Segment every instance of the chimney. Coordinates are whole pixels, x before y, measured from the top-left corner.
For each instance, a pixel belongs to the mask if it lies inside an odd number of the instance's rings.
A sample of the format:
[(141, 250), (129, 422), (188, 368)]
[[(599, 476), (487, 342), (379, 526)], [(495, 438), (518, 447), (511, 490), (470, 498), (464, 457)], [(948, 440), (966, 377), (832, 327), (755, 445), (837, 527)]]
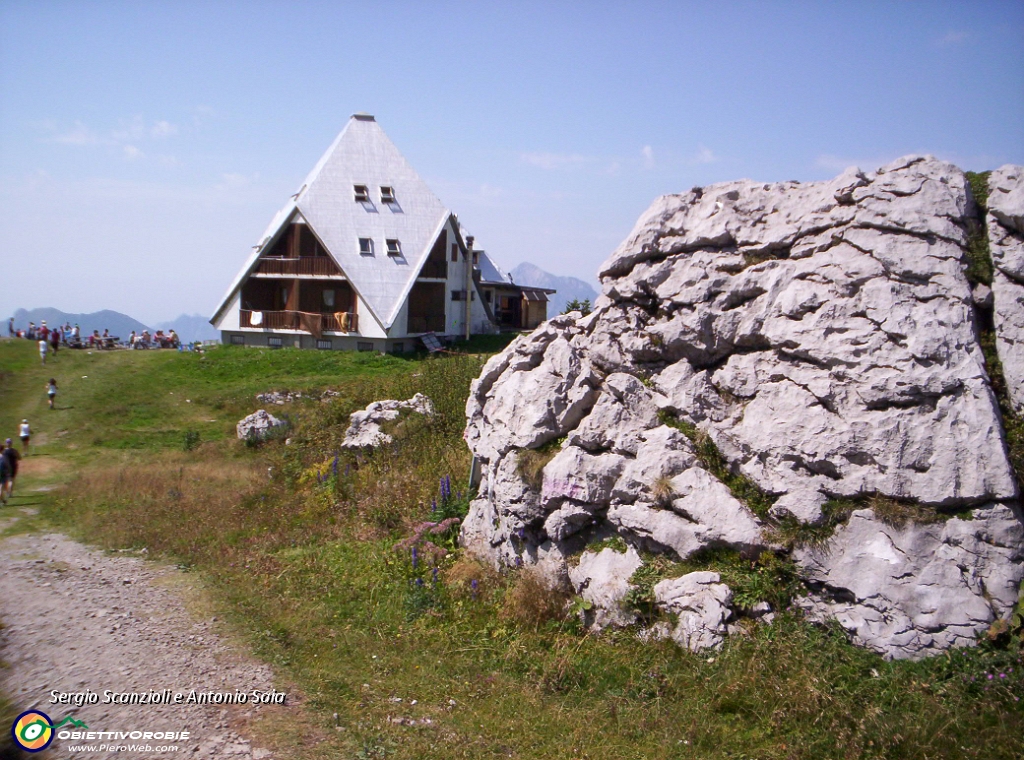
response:
[(464, 314), (465, 340), (470, 340), (471, 330), (470, 320), (471, 318), (471, 293), (474, 257), (473, 252), (473, 247), (475, 239), (473, 236), (466, 236), (467, 249), (465, 263), (465, 289), (464, 293), (465, 305)]

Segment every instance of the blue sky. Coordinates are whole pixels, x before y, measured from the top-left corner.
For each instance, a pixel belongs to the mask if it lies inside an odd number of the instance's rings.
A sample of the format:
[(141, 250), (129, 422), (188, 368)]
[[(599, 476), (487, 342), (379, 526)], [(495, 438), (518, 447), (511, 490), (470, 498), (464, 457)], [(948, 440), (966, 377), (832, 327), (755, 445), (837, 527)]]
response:
[(825, 179), (854, 164), (869, 170), (906, 153), (929, 152), (973, 171), (1024, 161), (1024, 2), (403, 2), (67, 2), (0, 0), (0, 316), (20, 307), (54, 306), (70, 312), (112, 308), (152, 323), (186, 313), (210, 314), (267, 224), (355, 111), (372, 112), (403, 154), (482, 245), (508, 270), (521, 261), (589, 280), (656, 195), (743, 176), (761, 181)]

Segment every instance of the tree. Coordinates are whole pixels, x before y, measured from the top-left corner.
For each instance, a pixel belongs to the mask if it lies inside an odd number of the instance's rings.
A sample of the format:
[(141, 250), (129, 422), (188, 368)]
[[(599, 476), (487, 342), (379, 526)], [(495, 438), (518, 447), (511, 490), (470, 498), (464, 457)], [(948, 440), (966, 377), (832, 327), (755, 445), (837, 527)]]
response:
[(581, 301), (575, 298), (568, 302), (567, 302), (564, 310), (561, 314), (566, 314), (570, 312), (577, 311), (581, 312), (583, 316), (585, 316), (591, 313), (592, 307), (589, 299), (585, 299)]

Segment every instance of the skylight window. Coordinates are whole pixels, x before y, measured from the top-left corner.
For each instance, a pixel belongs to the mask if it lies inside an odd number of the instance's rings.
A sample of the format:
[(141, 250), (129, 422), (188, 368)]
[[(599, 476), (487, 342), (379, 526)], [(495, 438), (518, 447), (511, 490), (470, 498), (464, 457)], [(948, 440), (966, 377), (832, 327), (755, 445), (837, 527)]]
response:
[(373, 242), (371, 238), (359, 238), (359, 254), (367, 256), (373, 256)]
[(401, 252), (400, 243), (398, 239), (387, 239), (386, 241), (387, 251), (388, 256), (401, 256)]
[(370, 200), (368, 186), (359, 184), (353, 185), (354, 193), (354, 198), (356, 202), (367, 202)]
[(394, 188), (390, 186), (380, 186), (380, 201), (385, 204), (396, 203)]

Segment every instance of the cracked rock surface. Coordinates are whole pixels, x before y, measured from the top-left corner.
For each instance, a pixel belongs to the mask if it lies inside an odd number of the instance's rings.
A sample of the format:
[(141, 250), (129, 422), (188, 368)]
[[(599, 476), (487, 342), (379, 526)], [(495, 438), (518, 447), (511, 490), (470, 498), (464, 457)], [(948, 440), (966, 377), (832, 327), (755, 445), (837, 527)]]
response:
[(1007, 165), (993, 172), (989, 178), (989, 191), (987, 224), (990, 248), (995, 270), (992, 285), (997, 350), (1013, 406), (1018, 413), (1024, 412), (1024, 167)]
[(392, 436), (382, 431), (382, 425), (387, 422), (398, 420), (403, 412), (430, 416), (434, 414), (434, 408), (430, 399), (421, 393), (416, 393), (412, 398), (404, 401), (394, 400), (385, 400), (373, 402), (364, 409), (350, 414), (350, 425), (341, 446), (348, 449), (373, 448), (389, 443), (393, 440)]
[[(766, 184), (740, 180), (658, 198), (600, 270), (603, 289), (592, 314), (557, 316), (491, 359), (471, 389), (465, 438), (482, 466), (480, 491), (463, 526), (463, 544), (498, 565), (540, 562), (553, 580), (565, 579), (558, 562), (613, 534), (635, 547), (686, 559), (706, 548), (729, 548), (749, 554), (769, 547), (764, 528), (780, 518), (815, 524), (827, 499), (876, 495), (945, 513), (973, 509), (974, 518), (920, 526), (926, 538), (906, 539), (913, 573), (926, 574), (938, 597), (951, 588), (960, 605), (914, 606), (905, 578), (874, 572), (879, 587), (869, 590), (843, 569), (878, 560), (853, 551), (865, 530), (892, 537), (869, 510), (834, 535), (822, 556), (798, 555), (817, 601), (816, 615), (837, 617), (857, 640), (893, 657), (917, 656), (966, 641), (1011, 608), (1017, 589), (986, 601), (986, 583), (964, 580), (963, 564), (977, 578), (998, 577), (1010, 584), (1021, 576), (1019, 523), (1010, 511), (1019, 494), (1006, 452), (1000, 417), (979, 344), (975, 297), (964, 273), (968, 228), (974, 209), (964, 172), (929, 156), (910, 156), (868, 174), (853, 168), (828, 182)], [(697, 448), (711, 444), (730, 472), (766, 494), (757, 513), (704, 465)], [(996, 220), (1020, 222), (1018, 190), (988, 204)], [(686, 641), (716, 640), (722, 620)], [(969, 551), (954, 526), (977, 537)]]

